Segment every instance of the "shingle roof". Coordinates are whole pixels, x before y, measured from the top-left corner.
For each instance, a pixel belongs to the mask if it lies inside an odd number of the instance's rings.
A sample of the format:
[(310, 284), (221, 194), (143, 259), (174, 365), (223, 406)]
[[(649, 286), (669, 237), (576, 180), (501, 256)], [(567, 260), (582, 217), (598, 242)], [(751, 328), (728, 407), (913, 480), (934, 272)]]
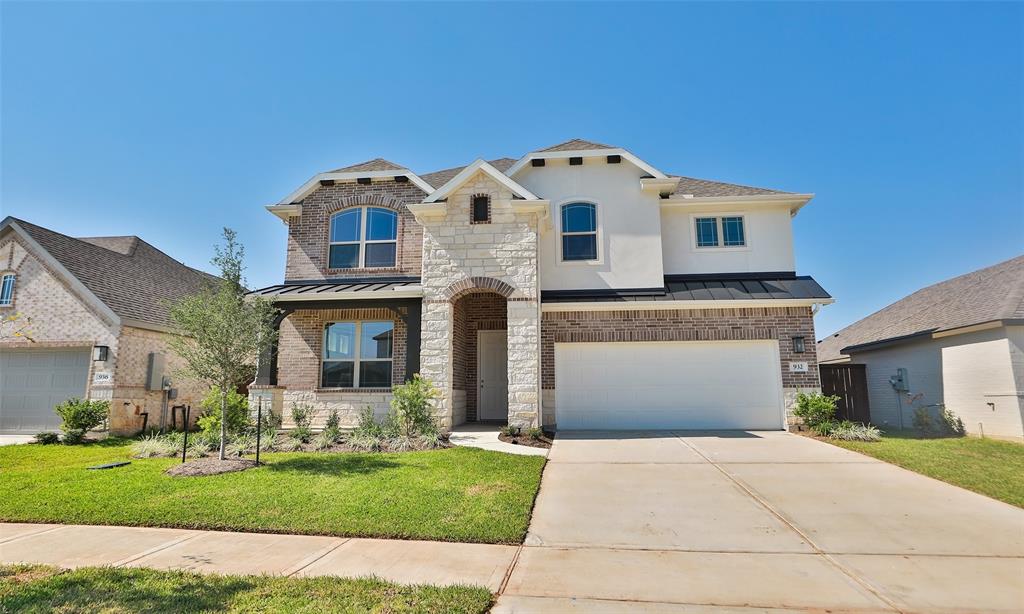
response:
[(171, 326), (167, 304), (186, 295), (198, 292), (204, 285), (216, 281), (216, 277), (186, 266), (136, 236), (112, 237), (98, 237), (78, 239), (14, 218), (8, 218), (13, 221), (105, 304), (120, 317), (163, 326)]
[(712, 275), (669, 275), (665, 277), (665, 286), (661, 288), (630, 290), (567, 290), (541, 291), (542, 302), (548, 303), (569, 302), (615, 302), (628, 301), (767, 300), (810, 299), (831, 299), (830, 295), (811, 277), (788, 274), (753, 274)]
[(820, 361), (841, 359), (843, 348), (894, 339), (922, 333), (953, 329), (992, 321), (1024, 318), (1024, 254), (1007, 261), (941, 282), (917, 291), (902, 299), (822, 340), (818, 345), (818, 357)]
[(753, 187), (737, 184), (679, 176), (679, 183), (673, 195), (678, 196), (689, 195), (697, 197), (738, 196), (773, 194), (785, 194), (786, 192), (764, 188)]
[[(460, 166), (420, 175), (421, 178), (436, 189), (441, 187), (453, 178), (466, 167)], [(501, 158), (487, 162), (503, 173), (505, 173), (517, 160), (510, 158)]]
[(364, 162), (330, 171), (334, 173), (355, 172), (392, 171), (407, 171), (408, 169), (393, 162), (380, 158), (376, 158)]
[(577, 138), (576, 138), (545, 148), (536, 150), (538, 152), (549, 152), (572, 151), (599, 149), (615, 149), (615, 147)]

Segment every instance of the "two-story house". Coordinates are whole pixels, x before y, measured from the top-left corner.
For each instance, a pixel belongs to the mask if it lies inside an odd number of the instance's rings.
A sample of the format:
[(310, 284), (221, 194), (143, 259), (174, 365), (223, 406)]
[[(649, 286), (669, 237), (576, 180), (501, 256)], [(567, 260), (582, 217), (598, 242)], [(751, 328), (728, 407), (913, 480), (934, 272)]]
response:
[(785, 429), (789, 404), (796, 391), (819, 388), (812, 312), (832, 299), (812, 278), (795, 275), (791, 220), (813, 196), (696, 179), (665, 173), (624, 149), (576, 139), (513, 159), (479, 160), (465, 166), (420, 175), (382, 158), (316, 175), (269, 211), (289, 225), (285, 283), (256, 291), (282, 308), (278, 349), (263, 364), (252, 393), (280, 411), (298, 402), (315, 405), (322, 419), (335, 408), (350, 425), (365, 406), (386, 414), (392, 387), (419, 373), (439, 387), (438, 418), (447, 428), (478, 420), (574, 429)]

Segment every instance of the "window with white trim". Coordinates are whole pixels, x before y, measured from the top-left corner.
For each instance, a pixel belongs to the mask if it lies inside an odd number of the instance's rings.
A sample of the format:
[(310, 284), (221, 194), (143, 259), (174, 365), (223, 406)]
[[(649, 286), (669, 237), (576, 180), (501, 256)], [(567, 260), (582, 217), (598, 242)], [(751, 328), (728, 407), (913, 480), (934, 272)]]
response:
[(330, 217), (330, 239), (328, 265), (330, 269), (368, 268), (385, 268), (394, 267), (396, 263), (398, 214), (388, 209), (373, 207), (358, 207), (342, 210)]
[(325, 326), (322, 359), (321, 388), (389, 388), (392, 383), (394, 321), (347, 321), (330, 323)]
[(590, 203), (570, 203), (561, 206), (561, 249), (563, 261), (588, 261), (597, 259), (597, 206)]
[(742, 247), (746, 245), (744, 218), (740, 216), (724, 216), (720, 217), (695, 217), (695, 230), (696, 244), (697, 248), (712, 247)]
[(15, 285), (16, 275), (12, 273), (8, 273), (3, 275), (0, 279), (0, 306), (11, 306), (13, 303), (14, 287)]

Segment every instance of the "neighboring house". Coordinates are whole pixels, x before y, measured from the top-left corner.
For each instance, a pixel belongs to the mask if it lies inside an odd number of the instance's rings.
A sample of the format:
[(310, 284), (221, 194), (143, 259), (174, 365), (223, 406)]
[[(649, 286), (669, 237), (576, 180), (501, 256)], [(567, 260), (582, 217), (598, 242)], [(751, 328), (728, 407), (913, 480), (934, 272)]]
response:
[(512, 159), (499, 159), (420, 175), (382, 158), (316, 175), (269, 211), (289, 225), (285, 283), (255, 291), (283, 308), (278, 350), (263, 365), (252, 394), (280, 411), (300, 402), (314, 405), (321, 419), (337, 408), (349, 425), (367, 405), (380, 415), (387, 411), (391, 388), (418, 372), (439, 387), (438, 417), (445, 427), (478, 420), (575, 429), (694, 428), (784, 429), (787, 423), (786, 405), (798, 389), (818, 389), (812, 310), (832, 299), (813, 279), (795, 275), (791, 219), (813, 196), (668, 175), (625, 150), (577, 139)]
[[(178, 361), (168, 349), (167, 340), (172, 331), (166, 303), (195, 292), (216, 278), (185, 266), (136, 236), (73, 238), (10, 216), (0, 222), (0, 317), (17, 313), (30, 320), (34, 343), (19, 339), (0, 339), (0, 432), (29, 433), (58, 428), (60, 421), (52, 408), (69, 397), (103, 399), (111, 401), (110, 432), (131, 435), (143, 427), (141, 413), (148, 412), (148, 425), (171, 422), (169, 407), (179, 403), (197, 403), (205, 390), (201, 385), (173, 377)], [(161, 364), (179, 398), (167, 401), (160, 376), (146, 386), (151, 362), (155, 360), (156, 373)]]
[(944, 407), (959, 415), (970, 434), (1024, 440), (1024, 256), (926, 287), (818, 342), (818, 357), (821, 362), (865, 364), (872, 422), (894, 428), (911, 428), (915, 408), (928, 407), (932, 413)]

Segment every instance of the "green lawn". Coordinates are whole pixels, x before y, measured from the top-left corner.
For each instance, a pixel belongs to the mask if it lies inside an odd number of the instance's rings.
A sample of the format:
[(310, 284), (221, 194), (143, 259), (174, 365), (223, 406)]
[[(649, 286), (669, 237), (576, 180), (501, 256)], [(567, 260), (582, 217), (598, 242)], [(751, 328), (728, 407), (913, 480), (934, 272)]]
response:
[(872, 456), (908, 469), (1020, 507), (1024, 507), (1024, 445), (1003, 441), (971, 437), (930, 439), (919, 439), (910, 433), (885, 433), (882, 441), (872, 443), (828, 440), (833, 444)]
[(183, 572), (114, 568), (81, 568), (70, 572), (41, 566), (0, 566), (0, 612), (48, 613), (53, 612), (145, 612), (149, 613), (210, 612), (282, 612), (411, 613), (418, 612), (483, 613), (489, 608), (492, 596), (487, 589), (470, 587), (401, 586), (374, 579), (309, 578), (301, 579), (260, 576), (214, 576)]
[(116, 440), (77, 446), (16, 445), (0, 447), (0, 521), (43, 522), (174, 527), (350, 536), (364, 536), (495, 543), (520, 543), (526, 532), (544, 461), (543, 457), (517, 456), (464, 447), (397, 454), (349, 453), (280, 453), (261, 456), (266, 465), (241, 472), (205, 477), (169, 477), (162, 472), (179, 461), (172, 459), (136, 459), (124, 467), (91, 471), (85, 467), (130, 458), (127, 440)]

